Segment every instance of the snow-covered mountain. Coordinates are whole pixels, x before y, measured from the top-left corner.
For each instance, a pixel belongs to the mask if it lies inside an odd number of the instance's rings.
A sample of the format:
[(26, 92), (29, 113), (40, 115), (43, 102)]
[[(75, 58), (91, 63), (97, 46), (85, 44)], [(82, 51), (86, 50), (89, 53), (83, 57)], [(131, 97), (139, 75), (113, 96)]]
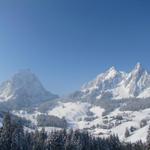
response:
[(53, 99), (58, 97), (57, 95), (53, 94), (45, 89), (37, 77), (29, 70), (21, 70), (12, 76), (12, 78), (4, 82), (0, 85), (0, 102), (16, 101), (20, 101), (20, 104), (22, 101), (22, 103), (26, 102), (30, 104), (31, 103), (35, 103), (41, 102), (47, 100)]
[(115, 67), (111, 67), (110, 69), (103, 73), (102, 73), (96, 77), (97, 78), (89, 82), (83, 86), (82, 87), (80, 92), (81, 98), (87, 98), (100, 99), (107, 95), (108, 96), (109, 94), (109, 98), (113, 99), (117, 99), (136, 98), (145, 98), (150, 97), (150, 73), (144, 69), (140, 63), (137, 63), (133, 70), (132, 71), (128, 73), (116, 70)]

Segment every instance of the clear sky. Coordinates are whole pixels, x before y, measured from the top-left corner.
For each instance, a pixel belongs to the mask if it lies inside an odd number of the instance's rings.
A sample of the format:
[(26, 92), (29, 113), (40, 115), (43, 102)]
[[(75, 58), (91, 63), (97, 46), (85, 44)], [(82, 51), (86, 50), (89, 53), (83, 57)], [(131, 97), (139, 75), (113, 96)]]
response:
[(0, 3), (0, 82), (8, 78), (15, 72), (21, 69), (30, 68), (40, 79), (46, 88), (53, 92), (60, 94), (65, 94), (80, 88), (83, 83), (92, 79), (97, 75), (113, 65), (119, 70), (123, 70), (128, 71), (132, 69), (137, 62), (141, 62), (146, 69), (150, 70), (150, 0), (1, 0)]

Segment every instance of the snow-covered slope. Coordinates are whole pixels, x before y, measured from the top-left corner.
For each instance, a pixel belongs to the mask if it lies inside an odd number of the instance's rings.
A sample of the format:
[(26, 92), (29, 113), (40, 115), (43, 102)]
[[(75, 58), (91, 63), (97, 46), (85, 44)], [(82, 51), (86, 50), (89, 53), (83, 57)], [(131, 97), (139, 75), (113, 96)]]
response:
[[(64, 118), (64, 116), (68, 123), (68, 128), (86, 130), (94, 136), (104, 137), (108, 137), (112, 134), (118, 135), (121, 141), (135, 142), (141, 140), (145, 143), (147, 135), (148, 128), (150, 124), (150, 108), (138, 111), (120, 111), (120, 108), (118, 108), (108, 114), (104, 116), (103, 117), (103, 112), (106, 110), (100, 106), (96, 106), (86, 102), (81, 102), (77, 101), (79, 102), (68, 102), (64, 103), (60, 102), (53, 108), (44, 113), (50, 116), (56, 116), (60, 118)], [(29, 120), (35, 125), (37, 125), (37, 116), (41, 113), (36, 110), (32, 113), (28, 113), (25, 111), (13, 111), (14, 114), (21, 117), (25, 118)], [(47, 131), (52, 131), (53, 127), (48, 127), (46, 126)], [(125, 137), (125, 133), (128, 129), (129, 133), (128, 137)], [(40, 125), (38, 128), (41, 129)]]
[[(150, 124), (150, 109), (147, 109), (139, 111), (120, 111), (119, 108), (118, 108), (109, 114), (105, 116), (101, 115), (104, 111), (104, 109), (99, 106), (94, 106), (90, 104), (86, 103), (76, 102), (77, 103), (72, 103), (68, 102), (70, 103), (61, 103), (53, 109), (49, 111), (50, 116), (51, 115), (55, 115), (59, 117), (65, 117), (70, 124), (71, 128), (88, 130), (91, 134), (95, 136), (106, 137), (111, 135), (112, 134), (118, 135), (119, 137), (122, 141), (135, 142), (141, 140), (144, 142), (146, 142), (148, 128)], [(125, 132), (128, 128), (130, 135), (127, 137), (125, 137)], [(146, 123), (142, 125), (141, 124), (144, 119)]]
[(0, 102), (8, 101), (13, 100), (20, 100), (18, 101), (24, 100), (28, 101), (30, 103), (34, 103), (45, 100), (50, 99), (56, 98), (58, 96), (56, 95), (55, 95), (46, 90), (45, 89), (42, 85), (38, 78), (29, 70), (23, 70), (17, 73), (10, 79), (4, 82), (0, 85)]
[(96, 77), (97, 78), (93, 80), (86, 84), (82, 87), (80, 92), (81, 98), (87, 98), (89, 97), (95, 99), (100, 99), (107, 96), (108, 94), (111, 99), (115, 99), (134, 98), (145, 98), (150, 97), (150, 74), (144, 69), (142, 67), (140, 63), (137, 63), (135, 67), (131, 72), (127, 73), (119, 71), (118, 71), (113, 67), (112, 67), (104, 73), (101, 74)]

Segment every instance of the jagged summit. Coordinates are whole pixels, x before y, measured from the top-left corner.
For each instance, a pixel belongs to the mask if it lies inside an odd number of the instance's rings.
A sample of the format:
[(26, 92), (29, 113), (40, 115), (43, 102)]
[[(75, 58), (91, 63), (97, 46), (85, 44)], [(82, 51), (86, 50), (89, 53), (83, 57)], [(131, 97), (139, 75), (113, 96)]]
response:
[(106, 71), (109, 72), (117, 72), (116, 68), (113, 66), (111, 67)]
[(106, 78), (109, 78), (107, 79), (112, 78), (117, 75), (118, 71), (116, 70), (114, 66), (111, 67), (111, 68), (106, 71)]
[(14, 100), (21, 101), (23, 100), (30, 103), (34, 103), (57, 97), (57, 95), (55, 95), (45, 89), (38, 78), (37, 78), (35, 74), (33, 73), (28, 69), (26, 70), (21, 70), (13, 75), (10, 79), (4, 82), (0, 85), (0, 100), (1, 102), (5, 101)]
[(134, 72), (135, 74), (139, 73), (138, 74), (143, 72), (146, 71), (141, 64), (142, 63), (137, 63), (134, 68), (131, 72)]
[(142, 68), (142, 64), (139, 62), (138, 61), (135, 67), (137, 69), (141, 69)]
[(125, 72), (117, 71), (114, 66), (107, 70), (106, 72), (102, 73), (99, 75), (93, 80), (86, 84), (81, 88), (82, 96), (82, 97), (86, 98), (87, 97), (93, 98), (100, 99), (105, 95), (105, 97), (108, 93), (110, 97), (110, 94), (112, 99), (132, 98), (143, 98), (150, 97), (150, 74), (144, 69), (140, 63), (137, 63), (132, 71), (128, 73)]

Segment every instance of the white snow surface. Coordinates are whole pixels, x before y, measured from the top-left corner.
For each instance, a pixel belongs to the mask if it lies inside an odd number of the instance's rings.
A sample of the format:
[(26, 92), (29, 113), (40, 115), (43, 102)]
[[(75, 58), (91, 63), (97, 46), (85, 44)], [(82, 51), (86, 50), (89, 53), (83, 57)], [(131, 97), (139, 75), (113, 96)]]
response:
[(76, 102), (76, 103), (71, 102), (65, 103), (61, 103), (60, 101), (59, 105), (48, 112), (49, 115), (53, 115), (61, 118), (63, 117), (67, 118), (66, 119), (69, 123), (71, 128), (84, 128), (86, 125), (86, 123), (82, 120), (86, 117), (88, 117), (87, 114), (91, 106), (91, 104), (87, 103)]

